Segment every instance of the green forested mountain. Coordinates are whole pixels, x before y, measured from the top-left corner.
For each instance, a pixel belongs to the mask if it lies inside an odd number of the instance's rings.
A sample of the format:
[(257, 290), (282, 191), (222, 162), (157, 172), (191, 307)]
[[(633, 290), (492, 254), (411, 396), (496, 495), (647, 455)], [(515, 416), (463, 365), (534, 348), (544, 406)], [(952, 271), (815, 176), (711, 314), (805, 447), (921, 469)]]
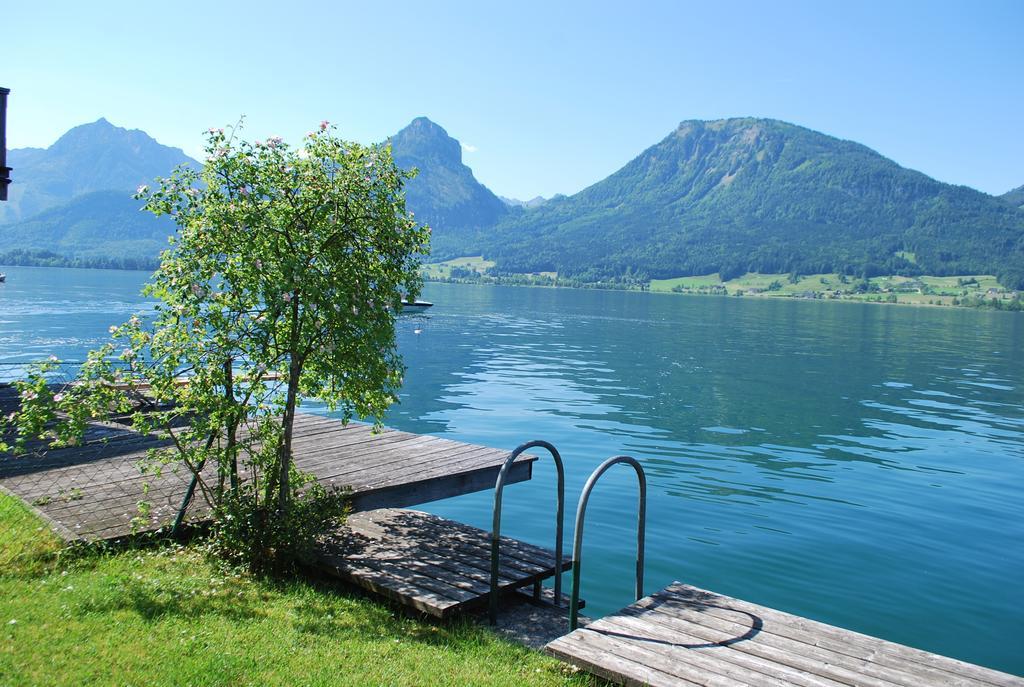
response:
[(461, 145), (442, 128), (425, 117), (418, 117), (390, 139), (396, 163), (403, 168), (417, 168), (420, 172), (406, 187), (407, 207), (414, 212), (418, 220), (432, 227), (432, 255), (440, 259), (462, 255), (466, 245), (475, 240), (479, 231), (491, 227), (509, 212), (508, 206), (475, 179), (471, 169), (463, 163)]
[(1024, 185), (1023, 185), (1006, 193), (999, 197), (1004, 200), (1019, 208), (1024, 209)]
[(505, 272), (555, 271), (584, 281), (614, 278), (659, 278), (720, 272), (725, 279), (748, 271), (869, 274), (893, 273), (942, 275), (995, 272), (1007, 286), (1024, 286), (1024, 214), (1004, 202), (970, 188), (944, 184), (892, 162), (867, 147), (779, 121), (747, 118), (712, 121), (687, 121), (613, 175), (568, 198), (557, 198), (535, 209), (511, 215), (463, 254), (483, 254)]
[[(1013, 206), (1024, 202), (1024, 186), (997, 199), (969, 188), (949, 185), (902, 167), (866, 147), (783, 122), (761, 119), (688, 121), (611, 176), (574, 195), (511, 207), (478, 182), (462, 160), (461, 145), (440, 127), (422, 116), (390, 139), (398, 165), (420, 169), (407, 186), (408, 207), (433, 228), (433, 260), (480, 254), (496, 262), (498, 273), (553, 271), (580, 281), (663, 278), (720, 272), (725, 279), (748, 271), (769, 272), (935, 275), (995, 273), (1006, 286), (1024, 287), (1024, 212)], [(129, 264), (156, 259), (174, 225), (141, 212), (131, 195), (136, 186), (191, 161), (179, 150), (162, 146), (141, 131), (127, 131), (101, 120), (71, 130), (50, 148), (12, 151), (14, 201), (1, 209), (16, 220), (0, 224), (0, 258), (41, 250), (94, 263)]]
[[(140, 204), (130, 197), (138, 185), (169, 174), (178, 164), (197, 164), (178, 149), (163, 146), (141, 131), (118, 128), (103, 120), (71, 129), (50, 148), (12, 150), (10, 158), (15, 170), (10, 203), (0, 207), (0, 248), (0, 257), (25, 261), (50, 260), (54, 255), (86, 259), (90, 263), (102, 264), (107, 257), (120, 261), (155, 260), (175, 226), (139, 211)], [(492, 226), (511, 210), (473, 177), (472, 171), (462, 163), (460, 143), (427, 118), (418, 118), (391, 139), (396, 160), (400, 166), (419, 168), (419, 175), (406, 186), (408, 206), (421, 221), (433, 226), (434, 255), (455, 255), (477, 231)], [(41, 259), (37, 251), (48, 251)]]
[(38, 213), (82, 195), (103, 190), (134, 191), (138, 185), (151, 182), (156, 176), (167, 176), (174, 167), (180, 164), (197, 164), (179, 149), (163, 146), (142, 131), (119, 128), (102, 118), (95, 122), (72, 128), (48, 148), (12, 149), (8, 156), (8, 163), (14, 170), (7, 203), (0, 203), (0, 224), (22, 221)]
[(30, 219), (8, 225), (0, 225), (0, 255), (16, 251), (45, 251), (63, 256), (92, 259), (111, 258), (129, 261), (132, 265), (142, 262), (154, 263), (162, 250), (168, 246), (168, 237), (174, 232), (175, 224), (167, 217), (158, 218), (141, 210), (141, 203), (133, 199), (131, 191), (98, 191), (82, 195), (38, 213)]

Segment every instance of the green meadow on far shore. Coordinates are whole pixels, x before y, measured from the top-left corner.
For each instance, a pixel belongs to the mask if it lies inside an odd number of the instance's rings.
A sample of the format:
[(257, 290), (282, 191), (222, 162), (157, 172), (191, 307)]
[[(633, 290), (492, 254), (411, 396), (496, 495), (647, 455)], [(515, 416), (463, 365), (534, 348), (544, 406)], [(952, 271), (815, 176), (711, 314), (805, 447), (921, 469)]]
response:
[(553, 272), (492, 276), (489, 271), (497, 264), (480, 256), (468, 256), (424, 265), (422, 271), (426, 280), (454, 282), (621, 289), (680, 294), (799, 298), (940, 306), (987, 307), (1012, 310), (1021, 310), (1021, 293), (1004, 288), (993, 275), (933, 276), (881, 276), (864, 279), (833, 273), (809, 274), (781, 274), (747, 273), (739, 277), (723, 281), (718, 273), (653, 280), (646, 282), (633, 281), (585, 283), (560, 278)]
[(833, 273), (804, 275), (748, 273), (734, 279), (724, 281), (716, 274), (650, 281), (651, 292), (687, 293), (703, 294), (710, 293), (734, 296), (795, 297), (944, 306), (967, 306), (990, 305), (993, 299), (1007, 306), (1020, 298), (1017, 293), (1003, 288), (993, 275), (970, 275), (946, 277), (925, 276), (911, 277), (893, 275), (859, 279)]
[(314, 579), (260, 580), (226, 568), (205, 556), (201, 544), (166, 544), (116, 550), (65, 551), (59, 539), (17, 499), (0, 492), (0, 685), (266, 685), (584, 685), (601, 683), (533, 650), (507, 642), (480, 625), (467, 621), (438, 623), (405, 616), (401, 610), (325, 581)]

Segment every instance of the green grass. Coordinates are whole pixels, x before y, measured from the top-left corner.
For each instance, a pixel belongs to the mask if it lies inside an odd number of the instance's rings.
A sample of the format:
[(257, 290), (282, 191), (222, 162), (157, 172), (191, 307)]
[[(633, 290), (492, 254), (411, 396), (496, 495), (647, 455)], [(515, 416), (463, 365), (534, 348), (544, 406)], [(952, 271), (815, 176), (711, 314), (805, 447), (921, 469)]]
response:
[(594, 681), (541, 654), (499, 639), (485, 628), (465, 621), (441, 624), (405, 617), (391, 607), (325, 583), (302, 579), (283, 582), (262, 581), (231, 572), (208, 560), (197, 546), (166, 546), (59, 556), (57, 539), (16, 500), (0, 492), (0, 685), (265, 685), (591, 685)]
[[(658, 280), (651, 280), (650, 287), (651, 292), (671, 292), (675, 289), (688, 293), (707, 293), (713, 287), (723, 287), (728, 295), (737, 295), (769, 297), (791, 297), (813, 292), (827, 295), (835, 291), (850, 292), (860, 280), (850, 277), (844, 284), (839, 274), (820, 274), (800, 275), (792, 282), (788, 274), (749, 273), (723, 283), (717, 274)], [(968, 275), (958, 277), (944, 277), (924, 276), (915, 278), (896, 276), (875, 277), (869, 280), (881, 292), (859, 294), (845, 293), (840, 297), (844, 300), (883, 300), (893, 291), (898, 303), (921, 305), (952, 305), (954, 297), (991, 297), (986, 295), (989, 289), (1003, 289), (993, 275)], [(917, 291), (922, 286), (929, 290), (923, 293)], [(977, 283), (963, 284), (972, 280)], [(1009, 298), (1003, 293), (1002, 299)]]
[(699, 276), (681, 277), (669, 279), (651, 280), (650, 285), (650, 291), (655, 292), (671, 292), (674, 287), (687, 287), (693, 289), (721, 285), (722, 282), (718, 273)]
[(482, 274), (488, 269), (495, 266), (495, 261), (486, 260), (481, 256), (469, 256), (457, 258), (442, 262), (423, 265), (422, 270), (425, 276), (432, 279), (445, 278), (450, 278), (452, 267), (457, 267), (477, 272)]

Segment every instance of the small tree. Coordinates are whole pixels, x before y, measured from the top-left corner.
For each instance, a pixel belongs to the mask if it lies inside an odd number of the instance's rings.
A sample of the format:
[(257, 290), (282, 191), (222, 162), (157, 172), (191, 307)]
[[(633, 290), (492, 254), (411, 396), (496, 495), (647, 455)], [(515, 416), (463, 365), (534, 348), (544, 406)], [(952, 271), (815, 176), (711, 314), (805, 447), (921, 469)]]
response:
[[(37, 431), (56, 416), (37, 409), (81, 404), (74, 416), (81, 428), (83, 413), (96, 416), (127, 403), (82, 391), (115, 383), (130, 396), (143, 397), (158, 411), (135, 414), (136, 426), (171, 438), (172, 449), (155, 456), (161, 462), (180, 461), (197, 477), (201, 491), (214, 507), (216, 526), (231, 549), (255, 567), (274, 561), (306, 542), (326, 513), (318, 505), (327, 494), (295, 470), (292, 448), (295, 413), (303, 397), (317, 397), (348, 420), (354, 415), (379, 422), (401, 384), (403, 369), (394, 339), (394, 319), (403, 299), (419, 294), (419, 256), (428, 250), (429, 232), (407, 213), (401, 188), (411, 175), (397, 168), (387, 145), (364, 146), (338, 139), (326, 121), (293, 150), (276, 137), (250, 144), (219, 128), (208, 132), (206, 163), (200, 172), (183, 166), (151, 189), (141, 186), (137, 195), (154, 214), (171, 216), (179, 229), (146, 291), (160, 301), (150, 323), (136, 317), (111, 332), (126, 345), (120, 354), (125, 367), (87, 366), (81, 383), (55, 399), (33, 381), (34, 396), (21, 412)], [(105, 360), (115, 351), (113, 343), (92, 357)], [(217, 466), (213, 481), (202, 470), (210, 464)], [(56, 436), (67, 442), (67, 426)]]

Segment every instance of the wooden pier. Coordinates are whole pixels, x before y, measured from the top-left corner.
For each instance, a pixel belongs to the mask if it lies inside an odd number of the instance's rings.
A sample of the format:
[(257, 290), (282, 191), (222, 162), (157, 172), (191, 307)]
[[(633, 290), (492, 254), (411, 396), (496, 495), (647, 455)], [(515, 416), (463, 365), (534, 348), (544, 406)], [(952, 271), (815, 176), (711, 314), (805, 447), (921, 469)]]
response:
[[(322, 538), (318, 550), (316, 565), (321, 570), (425, 613), (441, 618), (486, 604), (490, 588), (490, 532), (423, 512), (400, 509), (379, 509), (354, 514), (347, 519), (344, 526)], [(505, 594), (551, 577), (556, 573), (554, 552), (503, 536), (500, 540), (499, 592)], [(567, 555), (563, 561), (562, 572), (571, 568), (571, 561)]]
[[(0, 460), (0, 487), (31, 505), (65, 540), (107, 540), (160, 529), (173, 522), (192, 475), (188, 471), (167, 466), (161, 474), (142, 474), (138, 466), (149, 449), (163, 445), (161, 441), (112, 423), (93, 423), (80, 446), (49, 451), (39, 456), (27, 456)], [(296, 418), (293, 449), (297, 469), (313, 474), (324, 486), (350, 489), (353, 511), (402, 507), (492, 488), (508, 451), (388, 429), (376, 433), (371, 425), (353, 422), (346, 425), (333, 418), (300, 413)], [(535, 456), (524, 455), (512, 467), (509, 482), (530, 480)], [(201, 523), (209, 519), (209, 508), (198, 493), (187, 512), (186, 522)], [(0, 408), (16, 408), (17, 396), (11, 387), (0, 387)], [(144, 517), (140, 516), (138, 501), (149, 501), (152, 510)]]
[(820, 623), (676, 582), (663, 590), (547, 644), (546, 652), (618, 684), (665, 686), (715, 685), (729, 686), (874, 687), (922, 687), (934, 685), (969, 687), (1024, 687), (1022, 678)]

